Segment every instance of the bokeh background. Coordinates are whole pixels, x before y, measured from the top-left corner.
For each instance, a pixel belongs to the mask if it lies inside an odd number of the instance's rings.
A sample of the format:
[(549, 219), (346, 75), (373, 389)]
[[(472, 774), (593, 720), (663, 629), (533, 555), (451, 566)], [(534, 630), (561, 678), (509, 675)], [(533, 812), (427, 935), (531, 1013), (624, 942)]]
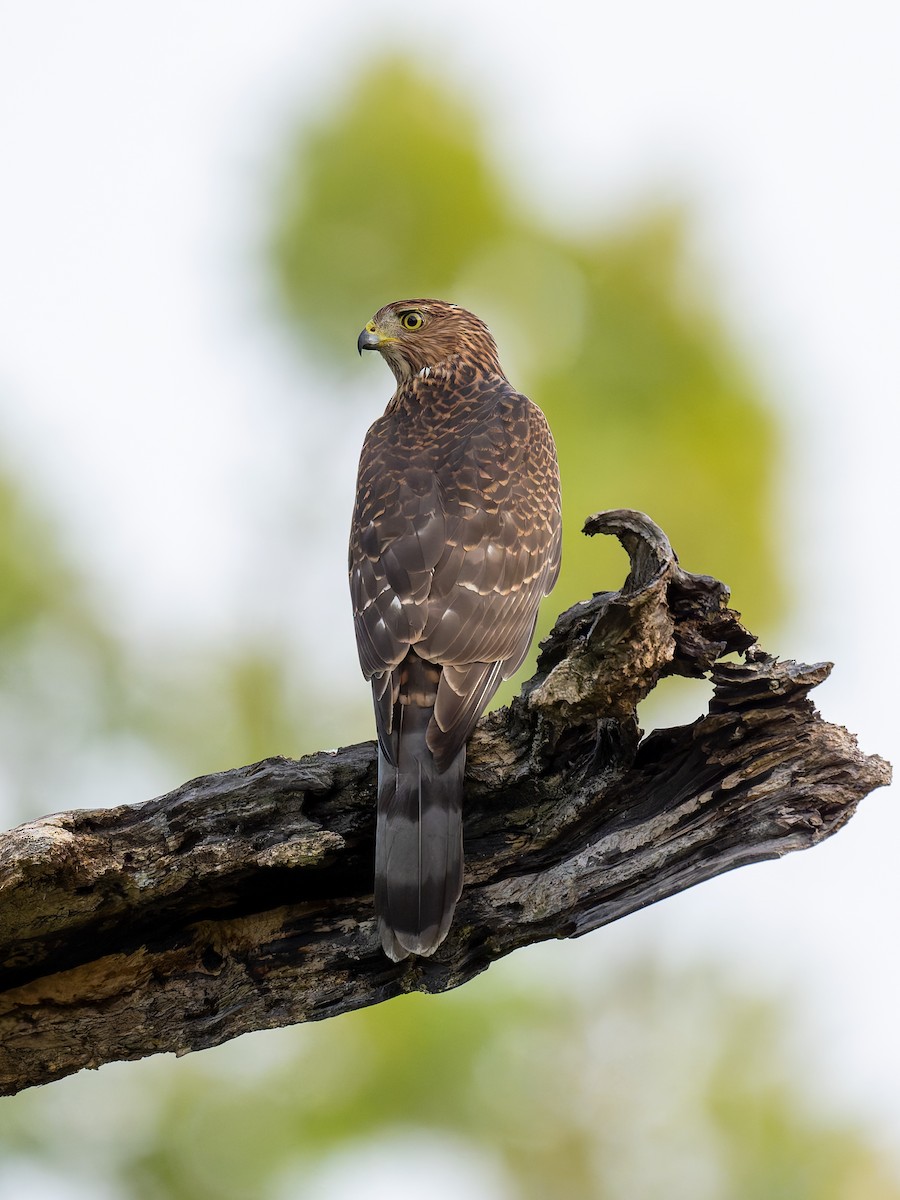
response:
[[(768, 651), (838, 666), (817, 699), (826, 717), (858, 732), (863, 749), (900, 759), (895, 710), (898, 331), (900, 304), (900, 17), (893, 3), (607, 3), (303, 3), (36, 3), (0, 8), (0, 812), (7, 826), (60, 808), (139, 801), (203, 772), (371, 737), (368, 691), (358, 674), (346, 593), (345, 544), (359, 444), (392, 390), (382, 363), (355, 357), (357, 331), (386, 300), (436, 294), (470, 306), (493, 325), (509, 375), (545, 408), (558, 440), (565, 496), (564, 568), (540, 630), (566, 605), (623, 580), (625, 556), (578, 534), (587, 513), (620, 505), (645, 509), (667, 530), (686, 568), (719, 576)], [(523, 950), (454, 995), (406, 998), (318, 1026), (255, 1034), (205, 1054), (109, 1066), (0, 1103), (0, 1195), (35, 1200), (341, 1200), (358, 1197), (876, 1200), (900, 1197), (900, 971), (897, 964), (899, 822), (890, 789), (870, 796), (848, 828), (816, 850), (734, 873), (582, 939)], [(691, 719), (704, 709), (708, 686), (668, 683), (642, 714), (645, 725)]]

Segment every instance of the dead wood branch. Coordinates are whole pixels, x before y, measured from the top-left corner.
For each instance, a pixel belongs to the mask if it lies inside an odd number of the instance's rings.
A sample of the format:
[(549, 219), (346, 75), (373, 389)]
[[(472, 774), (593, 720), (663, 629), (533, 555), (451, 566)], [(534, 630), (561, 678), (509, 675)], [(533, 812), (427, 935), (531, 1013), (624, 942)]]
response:
[[(433, 959), (393, 964), (378, 948), (372, 912), (375, 756), (372, 742), (293, 761), (278, 758), (191, 781), (170, 794), (137, 806), (60, 813), (20, 827), (0, 838), (0, 1095), (113, 1060), (209, 1047), (248, 1031), (319, 1019), (415, 989), (435, 992), (459, 985), (517, 947), (542, 939), (576, 936), (737, 866), (811, 846), (843, 826), (864, 794), (890, 781), (889, 764), (861, 754), (851, 733), (822, 721), (807, 696), (831, 667), (777, 661), (761, 652), (728, 605), (725, 585), (681, 570), (664, 534), (644, 515), (624, 510), (592, 516), (584, 531), (617, 535), (629, 554), (632, 568), (621, 591), (600, 594), (562, 614), (542, 649), (536, 674), (512, 705), (485, 718), (471, 743), (466, 785), (466, 886), (450, 936)], [(663, 675), (710, 676), (715, 689), (708, 713), (689, 725), (640, 736), (635, 710)]]

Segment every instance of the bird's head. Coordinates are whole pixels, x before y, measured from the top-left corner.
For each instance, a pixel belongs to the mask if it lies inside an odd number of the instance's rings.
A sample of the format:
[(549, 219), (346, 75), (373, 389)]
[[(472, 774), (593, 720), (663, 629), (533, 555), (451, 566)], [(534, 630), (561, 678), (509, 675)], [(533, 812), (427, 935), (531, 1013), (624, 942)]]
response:
[(425, 370), (437, 368), (455, 361), (467, 361), (477, 364), (483, 370), (501, 373), (496, 345), (486, 324), (470, 312), (453, 304), (432, 299), (416, 299), (389, 303), (380, 309), (359, 335), (358, 350), (376, 350), (381, 353), (399, 382)]

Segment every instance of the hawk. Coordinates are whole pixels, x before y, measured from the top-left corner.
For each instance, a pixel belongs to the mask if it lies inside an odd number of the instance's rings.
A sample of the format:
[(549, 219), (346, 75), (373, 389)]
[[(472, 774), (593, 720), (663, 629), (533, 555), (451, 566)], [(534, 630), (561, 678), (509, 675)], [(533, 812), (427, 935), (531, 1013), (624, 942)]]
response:
[(462, 792), (467, 740), (500, 683), (516, 671), (529, 651), (541, 599), (553, 588), (559, 572), (561, 531), (559, 476), (554, 441), (542, 411), (509, 383), (501, 368), (495, 343), (484, 321), (459, 306), (430, 298), (386, 304), (359, 335), (358, 349), (379, 351), (398, 383), (384, 414), (370, 427), (361, 452), (349, 550), (349, 575), (360, 664), (372, 687), (378, 740), (378, 788), (375, 869), (375, 904), (382, 947), (392, 960), (433, 953), (447, 934), (462, 886)]

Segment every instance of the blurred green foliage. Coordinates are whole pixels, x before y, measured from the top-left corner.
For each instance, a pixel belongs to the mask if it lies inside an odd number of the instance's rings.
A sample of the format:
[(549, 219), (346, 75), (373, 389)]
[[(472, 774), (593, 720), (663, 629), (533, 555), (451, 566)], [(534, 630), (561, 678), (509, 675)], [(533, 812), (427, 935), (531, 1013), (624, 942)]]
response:
[(86, 581), (64, 548), (54, 523), (10, 469), (0, 471), (0, 795), (7, 794), (10, 804), (23, 813), (38, 811), (48, 802), (41, 798), (55, 771), (63, 769), (64, 760), (93, 736), (109, 737), (129, 723), (124, 711), (125, 676), (121, 657), (90, 602)]
[[(817, 1112), (788, 1050), (782, 1011), (773, 1004), (732, 993), (715, 975), (698, 970), (675, 974), (648, 965), (608, 975), (602, 987), (544, 971), (537, 957), (527, 984), (513, 982), (522, 956), (449, 997), (411, 997), (316, 1026), (257, 1035), (195, 1058), (113, 1066), (4, 1101), (0, 1126), (0, 1195), (25, 1163), (47, 1195), (89, 1195), (117, 1200), (276, 1200), (315, 1197), (321, 1165), (349, 1148), (389, 1147), (401, 1197), (408, 1154), (423, 1129), (446, 1139), (447, 1155), (472, 1151), (495, 1168), (507, 1197), (666, 1200), (900, 1200), (900, 1188), (857, 1128)], [(408, 294), (440, 295), (467, 304), (492, 322), (513, 378), (545, 407), (557, 436), (564, 478), (566, 542), (563, 577), (542, 621), (597, 588), (619, 586), (625, 571), (620, 551), (585, 542), (578, 530), (589, 511), (623, 505), (644, 508), (668, 531), (686, 566), (726, 578), (754, 630), (776, 619), (780, 602), (769, 504), (776, 437), (751, 374), (731, 346), (714, 305), (692, 282), (682, 213), (661, 210), (623, 230), (562, 235), (536, 217), (505, 183), (485, 147), (480, 122), (468, 104), (393, 60), (373, 68), (330, 114), (295, 136), (276, 207), (270, 261), (303, 346), (335, 371), (336, 395), (359, 364), (352, 351), (357, 331), (382, 303)], [(86, 744), (112, 763), (123, 740), (164, 762), (170, 779), (296, 749), (296, 730), (317, 726), (278, 646), (250, 634), (216, 656), (199, 646), (125, 647), (110, 633), (81, 573), (19, 479), (0, 478), (0, 706), (5, 782), (23, 807), (55, 763), (60, 778)], [(386, 372), (372, 382), (373, 418), (391, 386)]]
[[(557, 439), (563, 482), (564, 549), (561, 582), (545, 606), (537, 634), (544, 636), (557, 613), (596, 590), (621, 586), (624, 560), (617, 546), (588, 544), (579, 531), (588, 514), (606, 508), (631, 507), (646, 511), (666, 530), (686, 567), (725, 579), (754, 631), (772, 623), (780, 612), (781, 597), (770, 508), (776, 444), (773, 423), (746, 365), (731, 344), (712, 301), (701, 295), (685, 247), (685, 217), (676, 210), (657, 211), (618, 231), (560, 235), (527, 209), (492, 162), (473, 112), (465, 100), (427, 80), (403, 61), (390, 60), (373, 67), (315, 130), (300, 130), (280, 192), (270, 256), (285, 306), (305, 347), (335, 370), (356, 369), (353, 347), (358, 330), (383, 303), (404, 297), (433, 296), (455, 300), (489, 319), (511, 376), (544, 408)], [(392, 385), (386, 372), (372, 383), (373, 419), (388, 399)]]
[[(388, 1148), (393, 1195), (415, 1195), (406, 1162), (424, 1135), (451, 1160), (468, 1148), (504, 1182), (504, 1196), (536, 1200), (899, 1200), (900, 1189), (856, 1128), (818, 1111), (798, 1083), (799, 1063), (786, 1047), (784, 1018), (772, 1001), (735, 994), (714, 971), (664, 972), (644, 962), (599, 985), (537, 986), (502, 968), (446, 997), (411, 996), (314, 1026), (257, 1035), (183, 1063), (119, 1066), (91, 1079), (63, 1081), (47, 1096), (21, 1096), (0, 1134), (6, 1155), (39, 1154), (89, 1183), (100, 1161), (111, 1168), (114, 1195), (124, 1200), (301, 1200), (318, 1197), (321, 1168), (356, 1142), (363, 1157), (379, 1144)], [(104, 1099), (103, 1075), (107, 1072), (116, 1103)], [(365, 1173), (354, 1195), (367, 1196)], [(87, 1097), (91, 1116), (76, 1116)]]
[(75, 582), (72, 574), (64, 567), (50, 525), (38, 516), (11, 479), (0, 477), (0, 610), (0, 644), (7, 647), (14, 642), (24, 628), (43, 616), (65, 617), (71, 613)]
[[(117, 762), (124, 777), (137, 764), (140, 771), (150, 767), (164, 786), (173, 787), (188, 776), (258, 760), (271, 754), (308, 752), (340, 739), (339, 701), (322, 703), (321, 711), (305, 712), (297, 667), (282, 647), (249, 631), (244, 640), (224, 648), (203, 643), (155, 645), (123, 640), (110, 626), (99, 597), (52, 519), (13, 470), (0, 471), (0, 804), (12, 819), (27, 819), (69, 806), (147, 798), (118, 791), (97, 795), (89, 791), (96, 764), (105, 759), (110, 766), (99, 774), (114, 779)], [(72, 770), (75, 760), (88, 765), (82, 782)]]

